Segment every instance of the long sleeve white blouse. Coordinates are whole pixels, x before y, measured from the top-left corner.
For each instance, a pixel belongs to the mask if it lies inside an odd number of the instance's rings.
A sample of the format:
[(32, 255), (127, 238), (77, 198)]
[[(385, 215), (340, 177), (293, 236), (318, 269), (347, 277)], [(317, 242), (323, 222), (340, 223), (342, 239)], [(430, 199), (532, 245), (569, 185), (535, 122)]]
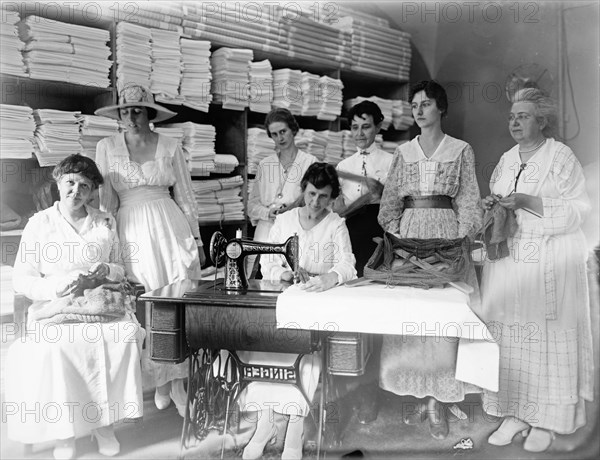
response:
[(31, 218), (23, 231), (13, 273), (13, 284), (15, 291), (37, 301), (50, 300), (57, 297), (56, 290), (62, 283), (72, 280), (80, 274), (86, 274), (95, 262), (106, 262), (110, 269), (108, 280), (119, 281), (125, 278), (125, 271), (121, 259), (115, 219), (109, 214), (87, 206), (88, 215), (79, 233), (65, 220), (58, 208), (58, 201), (52, 207), (37, 213)]
[[(291, 236), (298, 233), (299, 241), (299, 265), (312, 274), (317, 275), (333, 272), (338, 273), (338, 280), (340, 284), (350, 280), (356, 277), (355, 260), (345, 219), (335, 213), (331, 212), (320, 222), (309, 230), (304, 230), (300, 223), (299, 212), (301, 208), (296, 208), (277, 216), (269, 235), (269, 241), (275, 243), (283, 243)], [(266, 257), (263, 263), (265, 279), (279, 280), (283, 272), (291, 269), (282, 255), (273, 254)]]

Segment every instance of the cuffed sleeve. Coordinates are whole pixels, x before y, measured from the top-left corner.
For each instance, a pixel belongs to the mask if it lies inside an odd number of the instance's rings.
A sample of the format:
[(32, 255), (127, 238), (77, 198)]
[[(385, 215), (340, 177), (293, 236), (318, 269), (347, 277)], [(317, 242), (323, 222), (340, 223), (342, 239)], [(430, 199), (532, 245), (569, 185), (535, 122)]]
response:
[(111, 166), (109, 163), (108, 148), (110, 138), (101, 140), (97, 145), (95, 161), (104, 179), (104, 183), (99, 187), (99, 208), (101, 211), (108, 212), (115, 217), (119, 207), (119, 200), (118, 195), (113, 186), (110, 178)]
[(401, 170), (403, 163), (402, 155), (397, 148), (383, 190), (378, 217), (378, 221), (384, 231), (395, 234), (399, 233), (400, 226), (400, 222), (403, 212), (403, 198), (400, 192), (401, 186), (400, 182), (401, 178)]
[(458, 237), (473, 236), (482, 226), (483, 211), (480, 205), (481, 196), (475, 173), (475, 160), (474, 153), (471, 146), (467, 144), (462, 153), (461, 158), (459, 186), (458, 191), (454, 199), (454, 203), (458, 224)]
[(248, 202), (248, 215), (251, 220), (252, 225), (256, 226), (259, 220), (269, 221), (269, 208), (263, 204), (261, 197), (261, 181), (264, 180), (265, 175), (263, 171), (263, 163), (260, 163), (256, 179), (251, 190)]
[(173, 156), (173, 168), (176, 179), (173, 189), (175, 201), (182, 210), (190, 226), (194, 238), (201, 239), (198, 218), (198, 210), (191, 183), (191, 177), (186, 165), (181, 147), (177, 146)]

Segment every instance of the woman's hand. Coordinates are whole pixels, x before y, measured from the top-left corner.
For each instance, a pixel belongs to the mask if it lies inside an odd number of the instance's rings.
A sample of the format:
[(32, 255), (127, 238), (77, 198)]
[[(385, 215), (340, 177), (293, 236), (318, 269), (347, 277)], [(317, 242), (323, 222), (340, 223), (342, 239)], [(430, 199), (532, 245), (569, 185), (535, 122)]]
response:
[(500, 205), (506, 208), (515, 210), (520, 209), (526, 207), (531, 208), (531, 199), (534, 198), (533, 196), (521, 193), (513, 193), (499, 200)]
[(366, 184), (368, 188), (373, 200), (377, 200), (381, 198), (383, 192), (384, 186), (382, 183), (377, 180), (372, 178), (366, 177), (365, 180), (366, 180)]
[(281, 274), (280, 279), (284, 281), (292, 282), (307, 283), (310, 279), (310, 275), (306, 270), (301, 267), (299, 267), (295, 275), (293, 271), (289, 270), (286, 271)]
[(268, 218), (273, 221), (279, 212), (279, 208), (277, 207), (273, 207), (273, 206), (269, 208), (269, 211)]
[(498, 195), (494, 195), (492, 194), (482, 199), (481, 201), (482, 209), (487, 210), (491, 209), (494, 204), (499, 201), (501, 197)]
[(301, 285), (300, 288), (308, 292), (322, 292), (332, 288), (338, 283), (338, 274), (335, 272), (330, 272), (325, 274), (317, 276), (312, 278), (307, 282)]
[(110, 268), (107, 263), (100, 262), (96, 262), (89, 270), (87, 276), (90, 279), (104, 279), (109, 276), (110, 272)]
[(57, 297), (61, 297), (66, 295), (70, 293), (70, 292), (75, 286), (79, 277), (79, 273), (75, 273), (70, 275), (65, 276), (62, 281), (60, 281), (56, 284), (56, 288), (55, 290)]

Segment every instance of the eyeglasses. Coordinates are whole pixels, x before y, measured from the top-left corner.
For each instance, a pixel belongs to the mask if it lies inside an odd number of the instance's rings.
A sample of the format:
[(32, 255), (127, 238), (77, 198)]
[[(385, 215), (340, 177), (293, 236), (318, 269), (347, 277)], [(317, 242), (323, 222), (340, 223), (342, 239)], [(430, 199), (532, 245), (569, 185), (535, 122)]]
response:
[(524, 113), (520, 113), (516, 115), (511, 113), (508, 117), (508, 122), (514, 122), (516, 118), (519, 122), (521, 122), (525, 121), (531, 118), (533, 116), (532, 115)]

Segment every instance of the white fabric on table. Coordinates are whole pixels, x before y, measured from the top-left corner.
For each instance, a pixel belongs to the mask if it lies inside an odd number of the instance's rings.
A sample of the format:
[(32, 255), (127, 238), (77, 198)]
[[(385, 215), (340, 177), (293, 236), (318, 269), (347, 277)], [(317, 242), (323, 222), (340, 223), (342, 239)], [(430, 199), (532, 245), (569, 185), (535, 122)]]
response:
[(276, 311), (278, 328), (294, 328), (314, 330), (355, 332), (399, 335), (422, 336), (454, 337), (459, 338), (456, 378), (495, 391), (498, 387), (498, 376), (499, 350), (485, 325), (469, 307), (468, 296), (453, 287), (425, 289), (401, 286), (389, 288), (382, 284), (372, 284), (356, 287), (339, 286), (328, 291), (317, 293), (303, 291), (296, 285), (289, 287), (277, 299)]

